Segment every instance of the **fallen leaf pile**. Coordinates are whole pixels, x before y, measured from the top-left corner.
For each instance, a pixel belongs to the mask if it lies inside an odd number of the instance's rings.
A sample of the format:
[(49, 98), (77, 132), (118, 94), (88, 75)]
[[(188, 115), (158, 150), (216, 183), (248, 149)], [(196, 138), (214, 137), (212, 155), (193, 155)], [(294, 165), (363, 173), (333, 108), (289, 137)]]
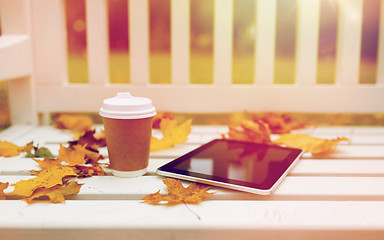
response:
[[(222, 135), (222, 138), (266, 144), (275, 144), (289, 147), (302, 149), (306, 152), (310, 152), (314, 155), (325, 155), (330, 154), (336, 151), (337, 144), (342, 141), (349, 141), (349, 139), (344, 137), (333, 139), (322, 139), (303, 134), (294, 134), (288, 133), (292, 130), (302, 128), (306, 126), (305, 122), (292, 121), (288, 115), (278, 115), (273, 113), (269, 113), (259, 118), (254, 118), (253, 121), (249, 120), (242, 120), (237, 124), (229, 126), (229, 130), (227, 135)], [(282, 134), (277, 140), (271, 142), (271, 133)]]
[(168, 190), (168, 194), (164, 195), (160, 194), (160, 189), (157, 193), (147, 195), (143, 200), (143, 203), (148, 203), (154, 205), (168, 205), (185, 204), (187, 203), (192, 204), (196, 204), (201, 202), (208, 197), (214, 193), (207, 192), (210, 187), (202, 184), (192, 183), (186, 188), (181, 184), (180, 180), (177, 180), (168, 178), (163, 180), (164, 184), (166, 185)]
[[(2, 147), (7, 150), (3, 156), (7, 156), (11, 155), (15, 156), (25, 151), (27, 157), (32, 157), (34, 161), (38, 164), (41, 169), (40, 171), (31, 171), (35, 176), (28, 180), (21, 180), (14, 184), (0, 183), (0, 199), (21, 199), (30, 204), (31, 203), (45, 201), (53, 203), (58, 203), (65, 202), (65, 196), (79, 193), (82, 184), (77, 183), (76, 178), (106, 175), (98, 160), (105, 159), (99, 153), (97, 149), (105, 145), (105, 140), (99, 138), (94, 136), (95, 131), (91, 130), (84, 133), (78, 140), (74, 141), (68, 142), (69, 146), (65, 147), (61, 144), (59, 150), (58, 157), (54, 158), (53, 154), (47, 149), (33, 146), (33, 142), (21, 147), (15, 145), (7, 142)], [(4, 190), (10, 186), (15, 188), (11, 193), (4, 194)], [(41, 160), (34, 158), (44, 158)]]

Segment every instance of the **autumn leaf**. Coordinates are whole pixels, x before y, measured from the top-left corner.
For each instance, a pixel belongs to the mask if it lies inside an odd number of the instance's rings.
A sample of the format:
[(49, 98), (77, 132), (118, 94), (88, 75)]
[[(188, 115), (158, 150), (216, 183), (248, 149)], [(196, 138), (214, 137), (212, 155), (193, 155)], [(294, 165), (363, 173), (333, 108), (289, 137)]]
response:
[(274, 143), (288, 147), (303, 149), (305, 153), (306, 152), (310, 152), (315, 155), (325, 155), (331, 153), (335, 151), (338, 143), (342, 141), (349, 141), (349, 139), (344, 137), (329, 140), (325, 139), (318, 138), (303, 134), (282, 134), (280, 138), (274, 141)]
[(242, 120), (239, 124), (231, 125), (229, 127), (229, 131), (227, 136), (223, 135), (223, 138), (228, 139), (243, 141), (246, 141), (258, 143), (262, 143), (266, 144), (271, 143), (270, 135), (271, 133), (267, 124), (261, 121), (254, 122), (249, 120)]
[(95, 134), (96, 130), (90, 130), (88, 131), (87, 131), (82, 135), (77, 139), (79, 140), (71, 141), (68, 143), (71, 145), (82, 145), (82, 146), (86, 145), (88, 148), (97, 149), (101, 147), (105, 147), (106, 146), (106, 142), (104, 133), (99, 134), (101, 135), (95, 136)]
[(179, 125), (177, 124), (177, 120), (175, 119), (172, 120), (168, 119), (163, 119), (160, 124), (160, 129), (163, 135), (163, 139), (156, 139), (158, 138), (152, 136), (151, 143), (151, 151), (156, 151), (165, 149), (173, 147), (176, 144), (182, 143), (186, 141), (187, 141), (189, 133), (191, 132), (191, 127), (192, 119), (190, 119)]
[(67, 163), (71, 166), (73, 165), (77, 165), (85, 163), (86, 159), (86, 146), (76, 145), (67, 147), (67, 148), (60, 145), (59, 154), (59, 155), (58, 159)]
[(160, 124), (163, 119), (168, 119), (170, 120), (175, 119), (174, 113), (168, 112), (162, 112), (158, 113), (154, 118), (153, 121), (152, 128), (156, 129), (160, 129)]
[(186, 188), (181, 184), (180, 180), (177, 180), (168, 178), (162, 181), (167, 186), (168, 190), (168, 194), (164, 195), (160, 194), (160, 189), (157, 193), (147, 195), (143, 200), (144, 203), (148, 203), (154, 205), (172, 205), (186, 203), (192, 204), (196, 204), (202, 202), (206, 198), (214, 193), (206, 192), (211, 187), (200, 184), (192, 183)]
[(43, 157), (49, 158), (53, 158), (54, 156), (49, 149), (48, 149), (44, 147), (35, 147), (33, 145), (31, 149), (27, 151), (26, 157), (31, 158), (35, 157), (36, 158), (45, 158)]
[(287, 114), (283, 114), (279, 115), (275, 113), (267, 113), (260, 117), (255, 117), (254, 116), (253, 121), (257, 122), (258, 121), (262, 121), (266, 123), (269, 127), (272, 133), (278, 134), (282, 134), (291, 132), (293, 130), (303, 128), (306, 126), (306, 123), (302, 121), (293, 121), (289, 115)]
[(55, 186), (59, 184), (63, 184), (63, 178), (69, 176), (76, 176), (76, 174), (72, 168), (64, 166), (56, 166), (58, 167), (53, 167), (46, 169), (44, 169), (38, 173), (36, 177), (28, 180), (23, 180), (11, 185), (15, 187), (14, 191), (6, 195), (15, 195), (25, 197), (30, 197), (35, 190), (42, 187), (46, 188), (50, 188)]
[(10, 157), (17, 156), (22, 152), (23, 152), (25, 148), (24, 147), (20, 147), (14, 144), (7, 141), (0, 141), (0, 156), (6, 157)]
[(80, 184), (73, 180), (71, 181), (70, 181), (64, 185), (57, 185), (53, 187), (49, 188), (44, 187), (36, 189), (30, 197), (23, 199), (23, 200), (29, 204), (37, 202), (41, 202), (42, 201), (37, 201), (37, 199), (43, 199), (41, 198), (46, 197), (49, 199), (48, 202), (53, 203), (60, 203), (65, 202), (65, 196), (70, 195), (77, 194), (80, 190), (80, 189), (83, 184)]
[(76, 166), (71, 166), (74, 170), (80, 179), (81, 178), (96, 176), (104, 176), (105, 174), (104, 170), (100, 165), (88, 166), (78, 165), (74, 165)]
[(42, 160), (33, 159), (37, 164), (38, 162), (39, 167), (42, 169), (46, 169), (48, 168), (62, 166), (61, 161), (57, 159), (45, 158)]
[(4, 183), (0, 182), (0, 200), (6, 200), (6, 194), (5, 196), (4, 191), (9, 185), (8, 181), (7, 183)]
[(65, 129), (72, 130), (80, 132), (84, 132), (91, 129), (94, 123), (91, 117), (87, 115), (83, 115), (65, 114), (60, 114), (54, 122), (54, 124), (57, 128), (61, 129)]

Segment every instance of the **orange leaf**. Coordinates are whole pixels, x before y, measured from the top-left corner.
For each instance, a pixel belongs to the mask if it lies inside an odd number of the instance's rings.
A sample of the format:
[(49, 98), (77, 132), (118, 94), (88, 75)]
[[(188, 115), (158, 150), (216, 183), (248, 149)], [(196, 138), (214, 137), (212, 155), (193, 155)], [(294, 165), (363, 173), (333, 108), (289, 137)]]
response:
[[(200, 184), (192, 183), (186, 188), (183, 186), (179, 180), (172, 179), (166, 178), (168, 179), (163, 180), (164, 184), (168, 187), (168, 194), (164, 195), (160, 194), (160, 191), (156, 192), (157, 193), (147, 195), (143, 200), (143, 202), (155, 205), (163, 204), (168, 205), (172, 205), (184, 203), (184, 204), (188, 203), (195, 204), (202, 202), (207, 197), (215, 193), (208, 193), (207, 191), (211, 187)], [(161, 203), (165, 201), (167, 203)]]
[(228, 136), (223, 136), (224, 138), (242, 141), (247, 141), (266, 144), (271, 143), (270, 134), (271, 134), (268, 125), (261, 121), (254, 122), (249, 120), (243, 120), (238, 124), (229, 126), (229, 129)]
[(328, 140), (314, 137), (303, 134), (282, 134), (280, 138), (274, 141), (274, 143), (290, 147), (302, 149), (306, 152), (310, 152), (315, 155), (322, 155), (329, 154), (335, 151), (338, 143), (341, 141), (349, 141), (349, 139), (344, 137), (333, 139)]
[(0, 156), (6, 157), (10, 157), (17, 156), (21, 153), (20, 152), (24, 151), (25, 147), (20, 147), (12, 143), (5, 141), (0, 141)]
[(24, 199), (24, 202), (25, 201), (29, 204), (37, 202), (36, 198), (37, 199), (41, 199), (43, 197), (48, 197), (50, 203), (58, 203), (65, 202), (65, 196), (70, 195), (77, 194), (80, 190), (80, 189), (83, 184), (79, 184), (75, 181), (74, 180), (64, 185), (59, 185), (49, 188), (40, 188), (36, 189), (30, 197)]
[(46, 169), (52, 167), (60, 166), (62, 165), (60, 160), (56, 159), (45, 158), (44, 160), (40, 160), (34, 159), (33, 160), (38, 163), (41, 169)]
[(99, 165), (90, 166), (74, 165), (76, 166), (72, 166), (72, 167), (80, 179), (81, 178), (96, 176), (104, 176), (105, 174), (104, 169)]
[(160, 129), (160, 124), (163, 119), (171, 119), (169, 120), (175, 119), (174, 113), (166, 112), (162, 112), (158, 113), (154, 118), (153, 121), (152, 128), (156, 129)]
[(60, 114), (54, 123), (55, 126), (60, 129), (67, 129), (76, 131), (80, 132), (84, 132), (91, 129), (94, 123), (91, 117), (86, 115), (80, 115), (64, 114)]
[(173, 147), (176, 144), (182, 143), (186, 141), (187, 141), (189, 133), (191, 132), (191, 127), (192, 119), (190, 119), (179, 125), (177, 124), (177, 120), (175, 119), (172, 120), (168, 119), (163, 119), (160, 124), (160, 130), (162, 131), (163, 137), (162, 139), (158, 139), (154, 137), (152, 137), (151, 144), (151, 151), (156, 151), (165, 149)]
[(0, 200), (4, 200), (6, 199), (6, 195), (4, 194), (4, 190), (8, 187), (9, 183), (7, 182), (8, 183), (4, 183), (0, 182)]
[(66, 148), (61, 145), (60, 144), (59, 155), (58, 160), (63, 161), (67, 163), (71, 166), (85, 163), (86, 158), (86, 151), (85, 146), (78, 145), (70, 146), (67, 148)]
[(303, 128), (306, 126), (306, 122), (297, 121), (293, 121), (289, 115), (285, 114), (277, 115), (279, 114), (273, 113), (266, 113), (268, 114), (264, 114), (261, 118), (254, 118), (254, 121), (260, 121), (260, 120), (268, 124), (269, 128), (271, 129), (272, 133), (278, 134), (289, 133), (291, 130)]
[(69, 176), (77, 176), (73, 169), (69, 167), (63, 166), (56, 166), (58, 167), (53, 167), (46, 169), (44, 169), (38, 173), (36, 177), (28, 180), (21, 180), (15, 184), (11, 184), (16, 187), (13, 192), (12, 192), (7, 195), (16, 195), (26, 197), (30, 197), (35, 190), (42, 187), (46, 188), (50, 188), (55, 186), (59, 184), (63, 184), (63, 178)]

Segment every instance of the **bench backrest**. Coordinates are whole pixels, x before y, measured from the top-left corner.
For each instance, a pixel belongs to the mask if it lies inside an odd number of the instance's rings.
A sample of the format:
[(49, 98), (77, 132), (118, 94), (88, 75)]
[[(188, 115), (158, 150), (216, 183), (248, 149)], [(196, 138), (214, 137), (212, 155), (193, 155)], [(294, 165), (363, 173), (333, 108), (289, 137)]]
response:
[(68, 84), (67, 47), (64, 0), (0, 0), (1, 31), (0, 42), (0, 80), (8, 80), (11, 115), (12, 123), (37, 123), (37, 113), (64, 112), (97, 112), (103, 99), (114, 96), (117, 92), (128, 91), (137, 96), (151, 97), (158, 110), (191, 113), (252, 111), (313, 112), (384, 113), (384, 4), (381, 4), (376, 80), (375, 84), (359, 84), (359, 73), (362, 27), (362, 0), (339, 1), (336, 75), (334, 84), (317, 84), (316, 77), (318, 56), (320, 0), (297, 0), (296, 66), (294, 84), (275, 84), (273, 79), (275, 55), (276, 18), (276, 7), (278, 0), (256, 0), (257, 12), (255, 47), (255, 69), (254, 84), (232, 84), (233, 0), (216, 0), (214, 5), (213, 84), (190, 84), (189, 76), (190, 38), (190, 0), (171, 1), (171, 72), (172, 84), (151, 84), (149, 78), (149, 35), (148, 31), (149, 15), (147, 0), (129, 0), (130, 84), (109, 84), (107, 0), (86, 0), (87, 46), (89, 77), (89, 84)]

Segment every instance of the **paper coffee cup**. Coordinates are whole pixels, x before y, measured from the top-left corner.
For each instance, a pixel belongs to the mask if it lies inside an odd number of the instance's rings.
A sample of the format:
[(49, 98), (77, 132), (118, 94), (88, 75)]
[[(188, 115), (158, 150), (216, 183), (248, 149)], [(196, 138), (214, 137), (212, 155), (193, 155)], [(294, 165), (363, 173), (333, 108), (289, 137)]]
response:
[(103, 105), (100, 109), (99, 114), (103, 117), (104, 127), (106, 138), (109, 160), (113, 175), (121, 177), (133, 177), (140, 176), (146, 173), (149, 159), (150, 144), (152, 129), (152, 120), (156, 113), (156, 109), (154, 108), (150, 99), (141, 97), (135, 97), (128, 93), (118, 93), (115, 97), (103, 100)]

